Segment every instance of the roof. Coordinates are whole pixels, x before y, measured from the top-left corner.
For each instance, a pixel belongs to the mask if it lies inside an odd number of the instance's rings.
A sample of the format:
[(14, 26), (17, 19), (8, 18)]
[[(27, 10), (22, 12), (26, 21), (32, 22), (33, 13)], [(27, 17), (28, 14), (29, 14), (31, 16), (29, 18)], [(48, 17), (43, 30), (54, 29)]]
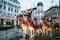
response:
[(54, 8), (58, 8), (58, 6), (54, 6), (45, 11), (46, 12), (47, 12), (52, 9)]
[(42, 2), (38, 2), (37, 5), (38, 6), (42, 6), (43, 8), (43, 3)]
[(36, 7), (35, 7), (31, 10), (36, 10), (38, 8)]
[(37, 9), (37, 7), (34, 7), (31, 11), (32, 14), (32, 11)]

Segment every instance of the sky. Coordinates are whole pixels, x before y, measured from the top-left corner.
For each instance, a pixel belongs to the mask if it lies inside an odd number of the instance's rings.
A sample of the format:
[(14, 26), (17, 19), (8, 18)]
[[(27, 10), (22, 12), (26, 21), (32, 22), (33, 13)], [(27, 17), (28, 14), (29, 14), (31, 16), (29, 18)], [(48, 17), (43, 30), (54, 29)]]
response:
[(59, 0), (17, 0), (19, 1), (21, 6), (20, 10), (23, 11), (21, 10), (26, 10), (31, 8), (36, 7), (38, 2), (42, 2), (43, 4), (43, 10), (45, 11), (51, 7), (52, 6), (58, 5), (59, 4)]

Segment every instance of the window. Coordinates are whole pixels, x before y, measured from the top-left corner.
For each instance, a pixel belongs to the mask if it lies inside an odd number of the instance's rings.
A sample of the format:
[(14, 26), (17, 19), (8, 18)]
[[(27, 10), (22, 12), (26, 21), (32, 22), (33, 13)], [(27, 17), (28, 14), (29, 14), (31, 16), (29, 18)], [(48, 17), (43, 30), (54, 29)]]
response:
[(13, 8), (11, 8), (11, 13), (13, 10)]
[(18, 13), (18, 10), (17, 11)]
[(0, 11), (1, 14), (3, 12), (1, 11)]
[(10, 7), (9, 6), (8, 11), (10, 11)]
[(0, 5), (0, 9), (2, 9), (2, 5)]
[(10, 3), (7, 4), (10, 6)]
[(6, 12), (3, 12), (4, 16), (6, 16)]
[(15, 9), (15, 13), (17, 13), (19, 11)]
[(10, 15), (12, 18), (12, 13)]
[(16, 14), (16, 10), (15, 8), (15, 12)]
[(11, 13), (8, 13), (7, 17), (8, 15), (9, 19), (11, 17)]
[(3, 9), (6, 10), (6, 6), (4, 6)]
[(12, 12), (12, 16), (14, 19), (14, 14)]
[(57, 14), (55, 11), (54, 14)]
[(57, 11), (56, 10), (56, 8), (52, 9), (53, 12)]
[(5, 2), (4, 0), (4, 4), (7, 4), (6, 0)]
[(13, 15), (16, 16), (16, 14)]
[(10, 14), (11, 13), (8, 13), (8, 17)]

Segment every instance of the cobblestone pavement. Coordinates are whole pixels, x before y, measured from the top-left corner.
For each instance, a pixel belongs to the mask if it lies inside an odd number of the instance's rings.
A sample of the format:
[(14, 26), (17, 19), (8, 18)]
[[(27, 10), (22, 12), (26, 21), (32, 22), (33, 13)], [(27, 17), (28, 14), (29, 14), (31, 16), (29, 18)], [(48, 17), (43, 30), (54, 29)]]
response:
[[(16, 36), (14, 29), (9, 29), (7, 30), (0, 30), (0, 40), (9, 40), (10, 38), (13, 39), (15, 39), (13, 38), (18, 39), (16, 38), (14, 37)], [(19, 33), (17, 35), (18, 36), (22, 35), (21, 30), (19, 30)]]
[[(6, 40), (7, 37), (7, 39), (8, 40), (60, 40), (60, 32), (57, 32), (59, 31), (54, 29), (54, 31), (52, 31), (52, 35), (53, 34), (51, 38), (50, 35), (48, 35), (46, 36), (47, 35), (44, 36), (43, 37), (41, 32), (39, 36), (34, 36), (34, 37), (30, 39), (29, 35), (28, 37), (27, 35), (26, 38), (22, 38), (24, 37), (20, 34), (23, 34), (19, 32), (17, 36), (15, 38), (14, 35), (15, 37), (14, 30), (12, 29), (8, 30), (1, 30), (0, 33), (0, 39), (2, 40)], [(7, 36), (6, 35), (7, 33)], [(20, 35), (20, 36), (19, 37), (19, 35)], [(10, 38), (12, 39), (9, 39)]]

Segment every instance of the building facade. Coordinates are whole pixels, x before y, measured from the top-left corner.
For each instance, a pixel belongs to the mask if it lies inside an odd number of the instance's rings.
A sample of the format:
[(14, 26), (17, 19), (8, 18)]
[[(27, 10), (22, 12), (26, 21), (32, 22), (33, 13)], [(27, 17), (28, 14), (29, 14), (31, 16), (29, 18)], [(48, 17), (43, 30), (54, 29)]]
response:
[(58, 19), (59, 15), (58, 17), (59, 10), (58, 6), (54, 6), (52, 7), (47, 10), (46, 9), (44, 16), (45, 14), (46, 18), (52, 18), (53, 23), (58, 22)]
[(59, 25), (60, 23), (60, 0), (59, 2)]
[(11, 25), (12, 27), (12, 25), (16, 26), (16, 22), (17, 18), (16, 18), (18, 14), (19, 16), (20, 6), (20, 2), (19, 4), (18, 0), (0, 0), (0, 26), (5, 25)]
[(37, 7), (33, 8), (32, 11), (31, 16), (32, 20), (35, 18), (37, 18), (37, 23), (39, 26), (40, 22), (41, 24), (42, 22), (41, 18), (44, 17), (43, 5), (42, 1), (41, 3), (40, 1), (38, 4), (37, 2)]
[[(30, 20), (33, 21), (35, 20), (33, 19), (37, 19), (37, 24), (40, 25), (38, 24), (42, 23), (42, 19), (40, 18), (44, 17), (43, 5), (43, 3), (42, 2), (38, 2), (36, 7), (35, 7), (22, 11), (21, 12), (22, 15), (28, 14), (32, 14), (30, 16)], [(24, 16), (23, 17), (23, 18), (26, 22), (26, 17)]]

